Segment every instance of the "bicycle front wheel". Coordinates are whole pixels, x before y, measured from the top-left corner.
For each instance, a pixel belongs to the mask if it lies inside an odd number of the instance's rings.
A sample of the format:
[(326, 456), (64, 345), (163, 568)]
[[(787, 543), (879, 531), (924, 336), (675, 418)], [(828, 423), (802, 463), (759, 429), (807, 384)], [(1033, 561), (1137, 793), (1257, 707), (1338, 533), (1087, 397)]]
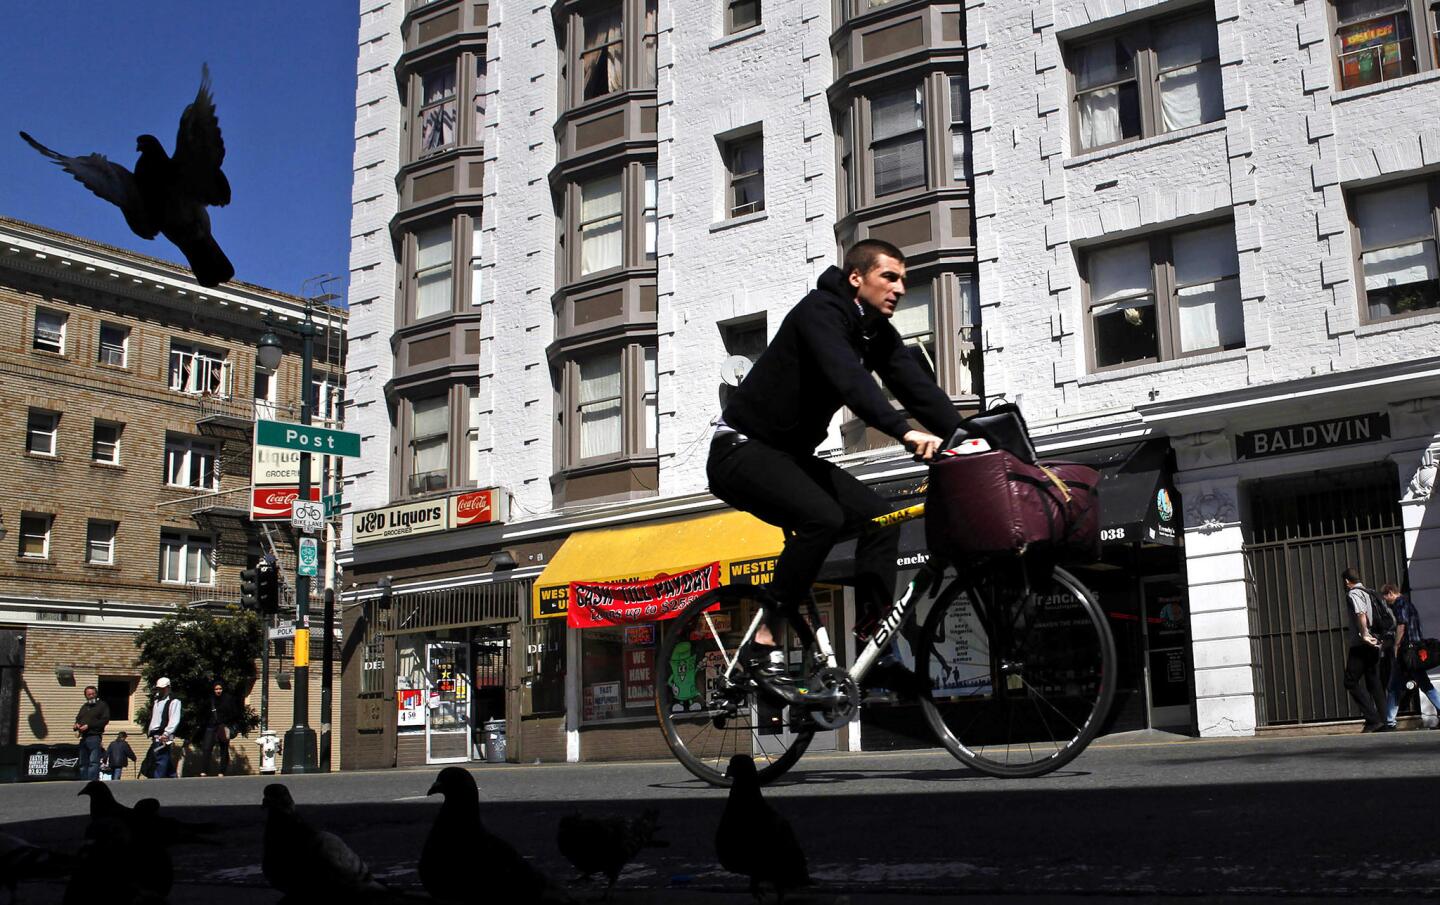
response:
[(979, 771), (999, 777), (1034, 777), (1056, 770), (1077, 756), (1093, 740), (1113, 701), (1116, 686), (1115, 645), (1104, 614), (1088, 590), (1066, 571), (1056, 569), (1050, 583), (1038, 587), (1000, 581), (968, 589), (958, 579), (937, 599), (924, 624), (916, 656), (917, 674), (929, 677), (930, 689), (920, 699), (925, 718), (943, 746), (962, 762)]
[[(732, 781), (724, 774), (730, 758), (737, 753), (753, 756), (762, 784), (773, 780), (789, 770), (809, 746), (816, 727), (797, 709), (766, 698), (736, 661), (739, 645), (759, 605), (755, 589), (749, 585), (727, 585), (715, 589), (695, 599), (668, 625), (656, 669), (656, 713), (666, 741), (677, 759), (695, 776), (715, 786), (728, 787)], [(804, 671), (811, 662), (810, 652), (791, 632), (786, 647), (793, 670)]]

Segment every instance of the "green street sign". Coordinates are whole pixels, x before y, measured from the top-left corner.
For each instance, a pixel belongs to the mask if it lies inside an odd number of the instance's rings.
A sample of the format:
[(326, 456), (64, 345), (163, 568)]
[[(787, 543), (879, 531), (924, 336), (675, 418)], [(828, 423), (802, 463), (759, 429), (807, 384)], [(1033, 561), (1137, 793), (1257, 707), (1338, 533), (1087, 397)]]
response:
[(255, 443), (259, 446), (287, 449), (326, 455), (355, 458), (360, 456), (360, 435), (356, 433), (265, 419), (255, 421)]
[(315, 538), (302, 537), (299, 542), (297, 575), (312, 577), (317, 576), (318, 550), (318, 544)]
[(342, 505), (342, 497), (341, 493), (336, 493), (324, 497), (322, 501), (324, 506), (324, 517), (329, 518), (334, 517), (338, 512)]

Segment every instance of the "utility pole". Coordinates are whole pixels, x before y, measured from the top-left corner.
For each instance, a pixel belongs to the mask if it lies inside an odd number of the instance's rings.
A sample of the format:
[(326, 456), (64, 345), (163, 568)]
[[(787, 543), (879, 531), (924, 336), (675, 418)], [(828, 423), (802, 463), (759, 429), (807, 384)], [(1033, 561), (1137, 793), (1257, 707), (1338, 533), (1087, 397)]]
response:
[[(300, 550), (307, 532), (296, 529), (296, 615), (293, 645), (294, 699), (294, 725), (286, 733), (283, 751), (283, 773), (314, 773), (317, 766), (317, 740), (315, 730), (308, 725), (310, 636), (308, 619), (309, 613), (310, 577), (304, 573)], [(302, 425), (309, 426), (312, 418), (310, 398), (312, 380), (315, 328), (307, 299), (305, 320), (299, 327), (302, 344), (302, 354), (300, 412)], [(299, 465), (299, 500), (309, 501), (311, 486), (311, 453), (301, 450)]]

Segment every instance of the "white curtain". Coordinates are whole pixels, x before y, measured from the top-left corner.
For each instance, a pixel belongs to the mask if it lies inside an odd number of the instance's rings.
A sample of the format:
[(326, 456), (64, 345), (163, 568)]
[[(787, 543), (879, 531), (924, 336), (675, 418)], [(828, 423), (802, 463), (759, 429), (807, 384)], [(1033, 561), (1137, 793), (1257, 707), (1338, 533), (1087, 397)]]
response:
[(1118, 142), (1122, 137), (1119, 112), (1119, 87), (1110, 87), (1080, 95), (1078, 100), (1080, 123), (1080, 143), (1082, 150)]
[(182, 565), (182, 556), (183, 546), (182, 542), (175, 538), (162, 538), (162, 581), (179, 582), (184, 580)]
[(881, 195), (922, 185), (925, 181), (923, 96), (921, 87), (917, 86), (877, 95), (871, 99), (871, 137), (872, 141), (875, 195)]
[(580, 453), (581, 459), (621, 453), (622, 446), (621, 358), (619, 352), (582, 360), (579, 364)]
[(1080, 143), (1082, 148), (1091, 148), (1119, 141), (1122, 137), (1119, 85), (1090, 91), (1093, 87), (1133, 78), (1133, 51), (1117, 38), (1096, 42), (1079, 50), (1075, 75), (1080, 123)]
[(451, 227), (447, 224), (416, 233), (417, 252), (416, 257), (416, 317), (420, 318), (445, 312), (451, 310), (452, 286), (452, 250)]
[(210, 545), (191, 538), (186, 548), (186, 558), (187, 562), (185, 579), (187, 583), (198, 584), (209, 584), (213, 582), (213, 563), (211, 559), (212, 553)]
[(1159, 29), (1156, 33), (1156, 51), (1161, 74), (1159, 79), (1163, 130), (1170, 131), (1217, 120), (1223, 115), (1223, 107), (1218, 55), (1218, 39), (1215, 22), (1207, 15), (1187, 19)]
[(1093, 252), (1089, 258), (1089, 285), (1092, 304), (1124, 301), (1129, 305), (1150, 304), (1148, 297), (1153, 290), (1151, 261), (1148, 242), (1140, 241)]
[(644, 215), (645, 251), (647, 259), (655, 259), (657, 251), (657, 187), (656, 168), (648, 165), (645, 169), (645, 204)]
[(891, 322), (899, 334), (906, 339), (922, 338), (932, 332), (932, 289), (929, 282), (911, 284), (898, 303)]
[(580, 271), (582, 276), (602, 270), (620, 266), (622, 262), (621, 174), (612, 175), (581, 184), (581, 254)]
[(618, 4), (610, 8), (598, 10), (584, 18), (584, 50), (582, 57), (583, 98), (587, 100), (605, 95), (622, 88), (623, 53), (621, 8)]
[(448, 470), (448, 443), (449, 423), (448, 400), (446, 396), (441, 395), (414, 401), (412, 412), (412, 431), (415, 458), (413, 473), (418, 474)]
[(1238, 277), (1238, 261), (1232, 225), (1226, 224), (1177, 234), (1172, 241), (1180, 333), (1180, 351), (1185, 352), (1238, 345), (1244, 341), (1243, 314)]
[(1366, 289), (1378, 289), (1437, 279), (1440, 275), (1437, 269), (1436, 247), (1429, 198), (1423, 184), (1411, 184), (1359, 196), (1356, 205), (1356, 219), (1360, 234), (1365, 285)]

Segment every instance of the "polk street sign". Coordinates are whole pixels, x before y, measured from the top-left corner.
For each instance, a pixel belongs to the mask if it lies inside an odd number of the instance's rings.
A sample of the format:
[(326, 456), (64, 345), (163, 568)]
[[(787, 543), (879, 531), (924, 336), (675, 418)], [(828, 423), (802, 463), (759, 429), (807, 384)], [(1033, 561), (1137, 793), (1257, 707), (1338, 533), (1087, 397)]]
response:
[(299, 540), (297, 573), (302, 576), (315, 577), (317, 573), (318, 551), (318, 543), (315, 538), (303, 537)]
[(354, 458), (360, 456), (360, 435), (356, 433), (263, 419), (256, 422), (255, 443), (261, 446), (297, 450), (310, 453)]

